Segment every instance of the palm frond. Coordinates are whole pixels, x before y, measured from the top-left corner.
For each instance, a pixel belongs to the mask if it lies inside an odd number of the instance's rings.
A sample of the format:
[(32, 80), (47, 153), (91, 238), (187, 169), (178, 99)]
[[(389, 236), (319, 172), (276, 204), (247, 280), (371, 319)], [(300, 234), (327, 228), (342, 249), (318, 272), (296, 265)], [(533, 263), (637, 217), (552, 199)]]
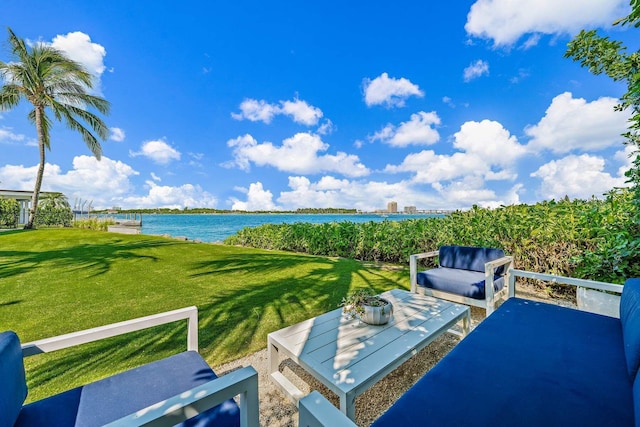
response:
[[(7, 63), (0, 62), (0, 75), (6, 83), (0, 90), (0, 110), (13, 107), (23, 98), (30, 102), (34, 107), (27, 117), (34, 124), (36, 119), (36, 111), (52, 111), (52, 117), (59, 121), (64, 121), (69, 128), (79, 132), (83, 140), (97, 158), (101, 158), (102, 150), (98, 139), (91, 130), (102, 139), (107, 139), (109, 131), (102, 119), (87, 109), (94, 109), (103, 114), (108, 114), (110, 107), (109, 101), (87, 92), (93, 87), (92, 75), (79, 63), (68, 58), (64, 52), (44, 43), (38, 43), (29, 48), (24, 41), (16, 36), (9, 27), (9, 41), (15, 61)], [(50, 149), (50, 130), (52, 126), (51, 117), (44, 113), (41, 124), (43, 134), (38, 136), (46, 148)]]

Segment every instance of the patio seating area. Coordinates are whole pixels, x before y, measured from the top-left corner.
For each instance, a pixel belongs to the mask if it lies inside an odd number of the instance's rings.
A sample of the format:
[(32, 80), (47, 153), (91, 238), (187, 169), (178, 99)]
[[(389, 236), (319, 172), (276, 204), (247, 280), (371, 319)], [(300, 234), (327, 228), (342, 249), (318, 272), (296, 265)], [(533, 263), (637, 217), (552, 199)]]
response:
[[(640, 279), (628, 279), (624, 286), (512, 270), (509, 282), (509, 299), (479, 325), (380, 417), (372, 425), (378, 427), (428, 423), (434, 425), (617, 425), (634, 425), (634, 408), (640, 409), (640, 381), (637, 374), (640, 363)], [(514, 297), (516, 277), (538, 278), (571, 284), (607, 295), (619, 293), (619, 318)], [(317, 391), (300, 400), (299, 420), (300, 426), (355, 426), (345, 417)]]
[[(629, 279), (624, 286), (537, 273), (508, 268), (504, 288), (508, 298), (426, 373), (420, 373), (415, 384), (373, 422), (372, 426), (411, 425), (425, 418), (435, 425), (562, 425), (634, 425), (635, 394), (640, 394), (640, 380), (636, 380), (640, 354), (640, 279)], [(97, 426), (177, 425), (259, 426), (258, 374), (252, 366), (237, 367), (219, 378), (198, 353), (197, 308), (190, 307), (169, 312), (24, 344), (11, 332), (0, 333), (0, 377), (7, 380), (0, 384), (0, 426), (62, 425)], [(187, 351), (44, 399), (24, 405), (27, 392), (23, 358), (184, 319), (188, 322)], [(312, 381), (299, 402), (299, 426), (355, 426), (354, 422), (312, 387), (318, 382)], [(577, 309), (515, 297), (517, 279), (537, 279), (577, 286)]]

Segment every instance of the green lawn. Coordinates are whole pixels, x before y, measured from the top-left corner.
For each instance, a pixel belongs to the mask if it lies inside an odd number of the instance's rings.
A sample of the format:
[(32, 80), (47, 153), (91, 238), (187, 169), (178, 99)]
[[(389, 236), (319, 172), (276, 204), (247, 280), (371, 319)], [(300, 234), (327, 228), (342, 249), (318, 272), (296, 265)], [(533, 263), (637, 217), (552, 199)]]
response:
[[(25, 342), (193, 305), (199, 308), (199, 350), (212, 367), (264, 348), (269, 332), (336, 308), (344, 295), (352, 288), (369, 287), (381, 292), (391, 288), (408, 288), (408, 269), (380, 268), (357, 261), (180, 241), (152, 236), (118, 234), (75, 229), (44, 229), (29, 231), (0, 231), (0, 330), (14, 330)], [(31, 401), (186, 349), (186, 321), (49, 354), (26, 358)]]

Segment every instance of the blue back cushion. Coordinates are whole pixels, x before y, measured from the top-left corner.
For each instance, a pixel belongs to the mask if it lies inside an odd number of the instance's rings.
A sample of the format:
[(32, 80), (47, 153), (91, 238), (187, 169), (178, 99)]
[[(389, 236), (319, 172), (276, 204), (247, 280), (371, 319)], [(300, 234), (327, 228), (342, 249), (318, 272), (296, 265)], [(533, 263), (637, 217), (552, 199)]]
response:
[[(484, 272), (485, 267), (485, 263), (505, 256), (503, 249), (491, 248), (456, 246), (442, 246), (439, 250), (439, 262), (441, 267), (460, 269)], [(502, 266), (496, 269), (496, 274), (501, 275), (504, 271), (504, 267)]]
[(631, 379), (635, 379), (640, 363), (640, 278), (633, 278), (626, 281), (622, 292), (620, 304), (620, 318), (622, 326), (624, 349), (628, 373)]
[(27, 390), (21, 345), (17, 336), (14, 332), (9, 331), (0, 333), (0, 427), (13, 427), (14, 424), (20, 412), (27, 395)]

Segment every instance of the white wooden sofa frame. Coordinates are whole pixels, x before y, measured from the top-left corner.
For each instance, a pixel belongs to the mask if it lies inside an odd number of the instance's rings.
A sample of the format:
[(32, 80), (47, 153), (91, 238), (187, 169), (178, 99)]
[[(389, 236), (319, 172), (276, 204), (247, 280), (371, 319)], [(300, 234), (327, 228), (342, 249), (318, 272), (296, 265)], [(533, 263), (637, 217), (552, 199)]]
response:
[[(507, 292), (507, 285), (513, 261), (513, 256), (507, 256), (490, 261), (485, 264), (485, 299), (476, 299), (417, 285), (417, 268), (418, 260), (428, 258), (432, 258), (439, 255), (439, 250), (429, 252), (410, 255), (410, 281), (411, 291), (421, 293), (430, 296), (472, 306), (484, 308), (488, 317), (495, 309), (495, 305)], [(494, 284), (494, 271), (501, 266), (505, 266), (505, 271), (504, 275), (505, 285), (501, 290), (495, 293)]]
[[(144, 426), (154, 427), (173, 426), (222, 403), (232, 397), (239, 396), (240, 417), (241, 427), (259, 427), (258, 392), (258, 375), (253, 367), (249, 366), (232, 372), (161, 402), (155, 404), (108, 424), (109, 427), (121, 427)], [(187, 323), (187, 351), (198, 351), (198, 316), (197, 307), (193, 306), (121, 322), (22, 344), (22, 350), (25, 357), (50, 352), (153, 327), (186, 319)]]
[[(567, 277), (521, 270), (511, 269), (508, 284), (508, 291), (509, 297), (515, 297), (516, 289), (516, 277), (533, 279), (574, 286), (577, 288), (577, 301), (578, 309), (619, 318), (619, 312), (614, 306), (619, 303), (623, 288), (623, 285)], [(355, 423), (344, 415), (321, 394), (314, 390), (310, 394), (299, 400), (299, 427), (358, 427)]]

